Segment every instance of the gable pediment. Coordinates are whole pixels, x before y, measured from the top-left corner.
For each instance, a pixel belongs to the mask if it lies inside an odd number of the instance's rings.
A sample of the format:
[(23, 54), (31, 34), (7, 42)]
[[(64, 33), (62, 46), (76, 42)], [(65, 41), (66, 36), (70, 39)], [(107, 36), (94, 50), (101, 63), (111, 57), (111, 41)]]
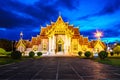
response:
[(68, 34), (72, 35), (73, 33), (72, 29), (69, 29), (69, 27), (68, 22), (64, 22), (61, 16), (59, 16), (57, 20), (54, 24), (54, 25), (51, 26), (51, 29), (46, 32), (46, 35), (61, 34)]

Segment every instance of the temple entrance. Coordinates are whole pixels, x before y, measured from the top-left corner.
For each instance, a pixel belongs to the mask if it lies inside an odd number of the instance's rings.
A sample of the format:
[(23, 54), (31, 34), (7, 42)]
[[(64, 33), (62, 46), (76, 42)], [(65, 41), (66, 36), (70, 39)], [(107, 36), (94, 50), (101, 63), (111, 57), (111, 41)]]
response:
[(57, 52), (63, 52), (64, 47), (64, 43), (62, 39), (61, 38), (59, 39), (58, 40), (56, 44), (57, 48)]
[(62, 51), (62, 44), (58, 44), (58, 52)]

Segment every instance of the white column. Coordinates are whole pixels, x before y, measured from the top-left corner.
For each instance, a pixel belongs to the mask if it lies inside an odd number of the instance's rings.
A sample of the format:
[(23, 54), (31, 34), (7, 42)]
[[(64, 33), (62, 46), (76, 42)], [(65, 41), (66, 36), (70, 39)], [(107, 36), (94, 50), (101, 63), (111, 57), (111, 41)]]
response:
[[(68, 39), (68, 48), (70, 51), (70, 36)], [(68, 50), (68, 52), (69, 52), (69, 51)]]
[(66, 36), (66, 51), (68, 54), (68, 44), (69, 46), (68, 36)]
[(70, 43), (71, 40), (69, 36), (69, 47), (71, 42)]
[(71, 37), (69, 40), (69, 47), (71, 53)]
[(54, 35), (53, 34), (52, 41), (52, 45), (51, 43), (52, 47), (52, 54), (55, 54), (54, 43), (55, 43), (54, 39)]
[(65, 48), (64, 46), (65, 51), (64, 51), (66, 55), (68, 52), (68, 38), (66, 34), (65, 39)]
[(54, 49), (56, 49), (56, 36), (54, 36)]
[(77, 49), (79, 52), (79, 39), (77, 39), (78, 44), (77, 45)]
[(52, 41), (52, 51), (54, 48), (54, 36), (53, 34)]
[(44, 53), (43, 45), (44, 47), (44, 39), (42, 39), (42, 50)]
[(51, 52), (51, 37), (49, 37), (49, 55)]
[(64, 53), (66, 53), (66, 36), (65, 34), (64, 46)]

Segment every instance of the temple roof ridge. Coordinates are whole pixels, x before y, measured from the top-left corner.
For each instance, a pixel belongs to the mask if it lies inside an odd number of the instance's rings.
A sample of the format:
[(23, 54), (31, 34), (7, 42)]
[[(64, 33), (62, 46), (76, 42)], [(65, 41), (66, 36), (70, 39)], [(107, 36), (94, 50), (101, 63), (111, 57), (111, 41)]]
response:
[(61, 15), (59, 15), (56, 22), (64, 22)]

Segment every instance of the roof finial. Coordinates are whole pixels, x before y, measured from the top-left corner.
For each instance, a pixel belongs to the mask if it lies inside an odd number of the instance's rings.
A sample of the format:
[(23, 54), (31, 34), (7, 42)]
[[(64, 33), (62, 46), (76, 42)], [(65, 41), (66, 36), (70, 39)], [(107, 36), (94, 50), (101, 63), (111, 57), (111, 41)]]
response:
[(59, 10), (59, 16), (61, 16), (61, 12)]
[(40, 29), (44, 28), (42, 27), (44, 26), (40, 25)]
[(21, 30), (20, 35), (20, 39), (24, 38), (23, 37), (23, 32)]

